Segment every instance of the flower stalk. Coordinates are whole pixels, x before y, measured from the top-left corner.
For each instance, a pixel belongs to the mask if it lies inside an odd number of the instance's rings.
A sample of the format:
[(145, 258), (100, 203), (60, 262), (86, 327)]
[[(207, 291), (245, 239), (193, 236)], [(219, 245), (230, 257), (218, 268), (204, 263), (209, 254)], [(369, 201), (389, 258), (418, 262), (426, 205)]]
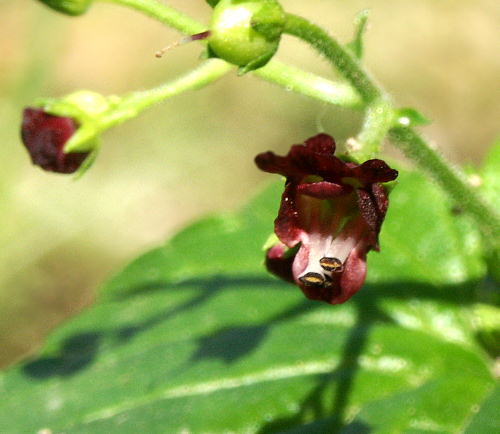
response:
[(121, 98), (118, 104), (101, 118), (99, 122), (104, 130), (136, 116), (143, 111), (156, 104), (186, 91), (199, 89), (217, 80), (233, 69), (233, 66), (219, 59), (209, 59), (195, 69), (177, 79), (150, 90), (134, 92)]
[(346, 146), (350, 158), (360, 162), (370, 158), (374, 158), (379, 152), (382, 146), (383, 141), (391, 127), (393, 126), (395, 117), (395, 112), (390, 102), (384, 98), (372, 101), (365, 109), (365, 116), (360, 133), (353, 139), (347, 141)]
[(361, 67), (358, 60), (347, 50), (345, 49), (324, 30), (318, 26), (301, 17), (291, 14), (287, 14), (287, 18), (284, 30), (284, 33), (292, 35), (308, 43), (329, 60), (355, 89), (359, 92), (365, 103), (369, 103), (384, 96), (382, 90), (374, 84), (373, 80), (369, 76)]
[(160, 2), (156, 0), (98, 0), (98, 1), (125, 6), (142, 13), (158, 21), (187, 35), (196, 34), (202, 32), (207, 29), (206, 26), (193, 19), (187, 15), (169, 6), (163, 2)]
[[(210, 59), (202, 63), (199, 67), (172, 81), (150, 90), (134, 92), (122, 97), (116, 96), (110, 96), (106, 98), (109, 104), (106, 110), (99, 112), (97, 116), (88, 118), (83, 121), (79, 130), (65, 145), (64, 152), (77, 152), (82, 150), (82, 146), (92, 138), (110, 128), (137, 116), (146, 109), (160, 102), (187, 91), (199, 89), (215, 81), (231, 70), (232, 66), (218, 59)], [(55, 105), (53, 110), (49, 104), (45, 107), (50, 114), (67, 116), (71, 113), (58, 112)]]
[(189, 90), (194, 90), (213, 82), (231, 70), (234, 66), (217, 59), (209, 59), (195, 69), (177, 79), (151, 90), (136, 92), (121, 97), (112, 95), (107, 97), (88, 91), (78, 91), (59, 99), (40, 99), (33, 107), (25, 108), (21, 132), (22, 139), (33, 163), (48, 171), (67, 174), (78, 171), (78, 177), (90, 167), (100, 147), (100, 134), (111, 127), (137, 116), (139, 113), (157, 103)]
[(475, 219), (480, 226), (483, 232), (489, 240), (500, 240), (500, 217), (490, 205), (482, 197), (467, 180), (464, 174), (457, 168), (453, 166), (448, 162), (434, 149), (426, 142), (424, 138), (412, 129), (404, 127), (394, 127), (389, 132), (389, 137), (404, 153), (408, 158), (414, 161), (431, 177), (441, 185), (463, 209), (466, 209)]

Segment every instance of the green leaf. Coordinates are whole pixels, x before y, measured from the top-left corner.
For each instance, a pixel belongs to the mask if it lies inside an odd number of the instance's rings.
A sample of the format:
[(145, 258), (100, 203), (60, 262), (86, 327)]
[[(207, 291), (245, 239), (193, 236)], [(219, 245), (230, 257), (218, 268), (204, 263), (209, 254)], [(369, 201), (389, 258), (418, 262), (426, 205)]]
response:
[(493, 144), (492, 148), (486, 158), (481, 173), (481, 187), (484, 193), (498, 210), (500, 207), (500, 139)]
[(354, 55), (357, 59), (362, 59), (363, 55), (364, 48), (363, 39), (369, 15), (369, 10), (363, 10), (357, 14), (354, 23), (355, 27), (355, 31), (353, 40), (345, 45)]
[(479, 434), (496, 433), (500, 432), (500, 419), (498, 416), (498, 410), (500, 407), (500, 387), (497, 386), (491, 389), (491, 393), (487, 395), (487, 397), (481, 404), (473, 408), (473, 416), (469, 422), (464, 434)]
[(498, 417), (491, 406), (492, 360), (477, 342), (474, 312), (476, 286), (485, 274), (477, 233), (468, 230), (466, 217), (454, 215), (445, 195), (419, 175), (402, 173), (391, 197), (391, 205), (381, 237), (382, 252), (369, 256), (369, 278), (364, 288), (346, 304), (333, 306), (306, 300), (297, 288), (273, 278), (264, 272), (261, 247), (270, 233), (283, 185), (273, 185), (239, 213), (208, 218), (195, 223), (164, 245), (135, 260), (106, 285), (98, 303), (51, 334), (40, 357), (11, 369), (0, 377), (0, 430), (2, 434), (48, 430), (54, 433), (160, 433), (287, 432), (454, 433), (470, 427), (498, 426)]
[[(500, 140), (498, 140), (493, 145), (485, 160), (478, 182), (483, 193), (497, 211), (500, 210)], [(490, 274), (498, 282), (500, 282), (500, 240), (486, 240), (490, 246), (490, 250), (488, 253), (488, 259)]]

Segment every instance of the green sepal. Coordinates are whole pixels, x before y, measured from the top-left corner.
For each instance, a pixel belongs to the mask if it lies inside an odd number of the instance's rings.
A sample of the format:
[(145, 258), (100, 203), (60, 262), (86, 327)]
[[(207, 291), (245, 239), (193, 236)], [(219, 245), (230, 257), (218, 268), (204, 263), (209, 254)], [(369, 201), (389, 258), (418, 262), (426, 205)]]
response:
[(262, 247), (262, 251), (266, 252), (273, 247), (277, 245), (283, 245), (286, 249), (283, 255), (283, 258), (288, 258), (292, 257), (296, 255), (299, 249), (301, 244), (299, 243), (295, 246), (291, 248), (289, 248), (282, 243), (274, 232), (269, 235)]
[(206, 1), (212, 8), (215, 7), (220, 0), (206, 0)]
[(118, 104), (121, 99), (115, 96), (105, 97), (95, 92), (83, 90), (75, 92), (59, 99), (53, 98), (47, 98), (39, 99), (35, 102), (34, 106), (42, 108), (47, 113), (57, 116), (72, 118), (78, 124), (78, 129), (66, 143), (64, 147), (64, 152), (68, 153), (77, 152), (89, 152), (95, 150), (97, 145), (99, 134), (108, 127), (102, 121), (106, 114), (110, 113)]
[(256, 12), (253, 16), (251, 24), (252, 28), (264, 36), (269, 42), (273, 42), (279, 40), (285, 26), (286, 20), (286, 16), (284, 11), (279, 4), (273, 2), (264, 4), (259, 11)]
[(240, 67), (240, 75), (263, 66), (273, 57), (278, 48), (280, 39), (285, 23), (285, 14), (280, 4), (274, 0), (221, 0), (217, 4), (213, 12), (210, 25), (210, 35), (208, 39), (208, 45), (212, 53), (224, 60)]
[(93, 0), (38, 0), (47, 6), (59, 12), (72, 16), (78, 16), (83, 14), (87, 11), (91, 4)]
[(427, 125), (432, 122), (420, 112), (413, 108), (401, 108), (396, 110), (396, 119), (398, 123), (404, 126), (413, 126), (411, 127)]
[(275, 53), (276, 52), (273, 52), (266, 55), (264, 55), (255, 59), (247, 64), (247, 65), (239, 67), (237, 72), (238, 76), (241, 76), (247, 73), (257, 69), (263, 66), (268, 63)]
[(73, 179), (74, 180), (78, 180), (91, 168), (95, 161), (97, 157), (100, 147), (100, 140), (96, 139), (95, 147), (84, 161), (82, 164), (74, 174)]
[(399, 181), (398, 180), (395, 180), (391, 181), (383, 183), (383, 185), (385, 189), (387, 194), (389, 194), (399, 185)]
[(97, 126), (84, 125), (79, 127), (77, 131), (73, 135), (66, 143), (64, 147), (64, 153), (81, 152), (88, 152), (93, 150), (97, 141), (100, 130)]
[(351, 51), (354, 56), (358, 59), (361, 59), (363, 56), (364, 45), (363, 40), (364, 34), (366, 30), (367, 21), (369, 16), (369, 10), (365, 9), (358, 13), (356, 17), (354, 22), (355, 26), (355, 31), (353, 40), (347, 44), (346, 43), (346, 48)]
[(209, 45), (207, 45), (206, 49), (202, 54), (203, 57), (207, 59), (214, 58), (219, 58), (219, 56), (213, 51)]
[(264, 243), (261, 250), (266, 251), (268, 250), (277, 244), (281, 243), (276, 234), (274, 232), (272, 233), (271, 233)]

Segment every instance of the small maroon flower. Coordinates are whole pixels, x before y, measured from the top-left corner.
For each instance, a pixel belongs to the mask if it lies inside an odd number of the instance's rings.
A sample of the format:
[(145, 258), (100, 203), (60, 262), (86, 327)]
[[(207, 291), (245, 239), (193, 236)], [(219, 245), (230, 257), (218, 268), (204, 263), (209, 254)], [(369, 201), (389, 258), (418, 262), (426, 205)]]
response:
[(388, 205), (387, 192), (381, 183), (394, 180), (399, 172), (390, 168), (384, 161), (376, 159), (369, 160), (360, 165), (343, 161), (334, 156), (335, 144), (333, 138), (325, 134), (319, 134), (306, 141), (304, 145), (294, 145), (286, 156), (278, 156), (271, 152), (259, 154), (255, 160), (258, 167), (263, 171), (285, 175), (286, 181), (278, 216), (275, 221), (275, 232), (280, 242), (267, 250), (266, 263), (268, 270), (281, 278), (296, 283), (308, 298), (327, 302), (333, 304), (343, 303), (358, 291), (364, 282), (366, 274), (366, 253), (371, 250), (379, 251), (378, 236)]
[(23, 118), (21, 132), (22, 140), (31, 157), (33, 164), (37, 165), (48, 171), (63, 173), (72, 173), (77, 170), (89, 154), (88, 152), (72, 153), (64, 153), (64, 145), (76, 131), (78, 126), (72, 118), (57, 116), (46, 113), (43, 109), (33, 108), (26, 108), (23, 113)]

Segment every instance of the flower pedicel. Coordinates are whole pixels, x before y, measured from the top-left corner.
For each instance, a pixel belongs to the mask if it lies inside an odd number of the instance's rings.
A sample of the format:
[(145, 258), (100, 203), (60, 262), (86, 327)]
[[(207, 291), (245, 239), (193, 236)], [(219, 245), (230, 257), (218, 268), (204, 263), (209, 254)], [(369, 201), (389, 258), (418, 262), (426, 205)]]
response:
[(278, 276), (299, 286), (308, 298), (327, 302), (333, 304), (343, 303), (362, 287), (366, 274), (366, 254), (371, 250), (379, 250), (378, 235), (388, 207), (388, 195), (382, 183), (396, 179), (398, 172), (379, 159), (369, 160), (360, 165), (344, 161), (334, 156), (335, 142), (329, 135), (321, 134), (309, 139), (302, 145), (294, 145), (286, 156), (278, 156), (271, 152), (261, 153), (255, 159), (257, 166), (263, 171), (285, 175), (286, 182), (278, 215), (275, 221), (275, 233), (279, 241), (267, 250), (266, 264), (269, 271)]

